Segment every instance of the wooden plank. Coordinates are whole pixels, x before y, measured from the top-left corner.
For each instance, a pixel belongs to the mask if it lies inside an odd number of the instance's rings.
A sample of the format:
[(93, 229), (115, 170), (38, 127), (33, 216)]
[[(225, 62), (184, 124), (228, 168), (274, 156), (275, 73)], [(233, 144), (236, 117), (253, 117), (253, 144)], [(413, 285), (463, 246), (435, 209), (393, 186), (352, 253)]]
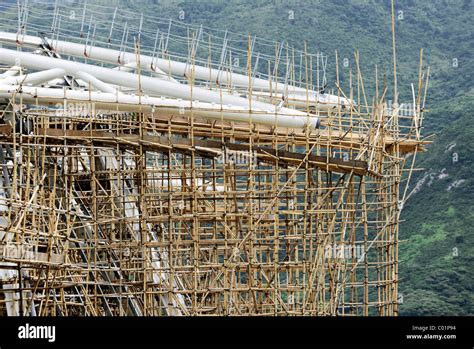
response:
[[(85, 131), (79, 130), (47, 129), (39, 128), (38, 136), (45, 136), (53, 140), (63, 141), (65, 138), (76, 143), (85, 143), (92, 142), (96, 144), (101, 143), (110, 145), (118, 143), (128, 146), (136, 147), (141, 144), (149, 149), (168, 150), (171, 148), (180, 151), (198, 151), (201, 153), (206, 153), (205, 148), (222, 151), (226, 148), (233, 151), (250, 151), (255, 152), (258, 158), (262, 161), (273, 163), (276, 161), (284, 165), (290, 165), (297, 164), (304, 160), (306, 154), (281, 150), (268, 147), (258, 146), (254, 146), (250, 148), (248, 144), (216, 141), (214, 140), (209, 140), (181, 138), (176, 137), (170, 138), (162, 136), (144, 135), (142, 139), (137, 134), (119, 134), (110, 132), (95, 130)], [(353, 171), (358, 175), (366, 175), (368, 167), (367, 162), (358, 160), (345, 160), (338, 158), (313, 155), (309, 155), (307, 159), (308, 163), (316, 167), (336, 172), (347, 173)], [(213, 152), (209, 152), (208, 156), (215, 157), (217, 153)]]

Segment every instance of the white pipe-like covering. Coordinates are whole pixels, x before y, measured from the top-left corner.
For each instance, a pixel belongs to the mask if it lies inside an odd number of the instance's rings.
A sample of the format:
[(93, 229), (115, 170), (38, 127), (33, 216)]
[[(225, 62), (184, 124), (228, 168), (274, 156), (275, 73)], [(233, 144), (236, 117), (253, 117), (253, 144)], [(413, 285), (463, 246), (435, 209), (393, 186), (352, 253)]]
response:
[[(166, 98), (121, 94), (105, 93), (94, 91), (87, 91), (63, 89), (40, 88), (25, 86), (14, 86), (0, 85), (0, 97), (10, 99), (14, 97), (27, 103), (44, 104), (58, 103), (62, 106), (66, 99), (72, 108), (76, 107), (87, 110), (86, 103), (90, 103), (95, 110), (158, 112), (162, 115), (191, 115), (204, 118), (218, 120), (222, 119), (227, 121), (246, 122), (252, 121), (253, 123), (281, 127), (302, 129), (307, 127), (314, 129), (319, 127), (319, 119), (315, 117), (294, 115), (295, 110), (289, 110), (294, 114), (284, 114), (280, 112), (271, 112), (266, 110), (252, 109), (252, 113), (246, 108), (229, 105), (222, 105), (214, 103), (207, 103), (198, 101), (180, 100)], [(79, 104), (74, 106), (74, 102)]]
[[(144, 69), (144, 70), (153, 72), (154, 73), (153, 77), (155, 77), (166, 80), (176, 82), (174, 83), (179, 83), (177, 80), (168, 75), (168, 74), (157, 67), (156, 68), (155, 66), (153, 70), (149, 69)], [(120, 65), (112, 69), (115, 70), (129, 72), (131, 72), (137, 69), (138, 65), (136, 62), (133, 62), (121, 65)], [(143, 67), (140, 68), (143, 69)]]
[[(126, 64), (137, 61), (135, 53), (121, 52), (111, 49), (94, 46), (86, 46), (81, 44), (58, 40), (50, 40), (49, 43), (57, 53), (61, 53), (76, 56), (85, 56), (91, 59), (103, 61), (116, 64)], [(140, 62), (142, 67), (150, 67), (155, 66), (167, 73), (179, 76), (189, 76), (194, 67), (194, 75), (196, 79), (208, 81), (215, 81), (219, 78), (220, 82), (225, 83), (230, 83), (227, 78), (226, 74), (216, 69), (210, 69), (206, 67), (188, 64), (171, 60), (156, 58), (144, 55), (140, 55)], [(21, 35), (21, 44), (24, 44), (36, 47), (43, 43), (43, 39), (39, 37), (27, 35)], [(246, 75), (233, 73), (231, 79), (233, 84), (248, 87), (250, 78)], [(252, 87), (255, 89), (270, 90), (270, 81), (264, 79), (256, 78), (252, 80)], [(0, 41), (17, 44), (17, 34), (5, 32), (0, 32)], [(284, 84), (279, 83), (278, 90), (284, 92)], [(272, 81), (271, 89), (276, 90), (276, 82)], [(295, 87), (295, 90), (307, 91), (305, 89)]]
[(281, 100), (285, 97), (285, 102), (289, 105), (299, 108), (314, 107), (319, 110), (327, 110), (335, 108), (341, 108), (343, 109), (350, 106), (355, 106), (355, 102), (350, 100), (346, 98), (335, 95), (324, 93), (319, 93), (316, 102), (309, 94), (307, 98), (306, 93), (291, 93), (284, 95), (280, 93), (276, 94), (272, 93), (271, 98), (269, 92), (253, 92), (253, 98), (269, 103), (276, 100)]
[(64, 69), (56, 68), (38, 72), (24, 75), (16, 76), (10, 76), (0, 79), (0, 83), (17, 85), (22, 84), (38, 84), (46, 82), (65, 75), (66, 73)]
[[(216, 69), (195, 65), (188, 64), (171, 60), (156, 58), (144, 55), (140, 55), (140, 63), (142, 67), (148, 70), (153, 70), (157, 72), (163, 72), (179, 76), (189, 76), (194, 68), (194, 78), (198, 80), (210, 81), (215, 82), (218, 78), (222, 83), (235, 85), (249, 88), (250, 83), (248, 75), (233, 73), (230, 75)], [(292, 99), (297, 100), (297, 106), (305, 107), (307, 99), (311, 106), (316, 104), (319, 109), (330, 109), (339, 104), (346, 105), (352, 104), (349, 100), (336, 96), (327, 97), (327, 94), (320, 94), (320, 92), (294, 86), (286, 86), (281, 82), (277, 84), (276, 81), (257, 78), (252, 78), (251, 86), (254, 91), (278, 93), (288, 95), (292, 94)], [(81, 57), (86, 57), (94, 60), (98, 60), (115, 64), (128, 65), (136, 62), (136, 57), (135, 53), (120, 52), (116, 50), (93, 46), (86, 47), (85, 45), (65, 41), (55, 40), (49, 42), (56, 52), (63, 54)], [(34, 36), (26, 35), (21, 37), (21, 44), (23, 44), (35, 47), (39, 45), (43, 42), (42, 38)], [(16, 34), (5, 32), (0, 32), (0, 41), (18, 44)], [(331, 98), (331, 102), (326, 101)]]
[(21, 71), (22, 70), (21, 67), (17, 66), (14, 66), (12, 67), (6, 71), (4, 73), (0, 74), (0, 78), (6, 78), (4, 77), (14, 76), (18, 75)]
[[(220, 93), (215, 91), (211, 91), (203, 88), (192, 86), (192, 93), (190, 85), (183, 85), (147, 76), (139, 76), (131, 73), (118, 71), (103, 67), (48, 57), (12, 50), (0, 48), (0, 63), (13, 65), (21, 61), (21, 65), (30, 68), (40, 70), (46, 70), (52, 67), (52, 66), (63, 69), (70, 75), (74, 76), (80, 71), (88, 73), (92, 75), (98, 79), (111, 84), (133, 88), (137, 89), (140, 83), (142, 90), (150, 94), (166, 96), (190, 100), (191, 98), (206, 102), (210, 102), (226, 104), (230, 104), (242, 107), (248, 107), (250, 103), (248, 99)], [(270, 111), (274, 111), (276, 107), (272, 104), (252, 101), (252, 109), (256, 108)], [(281, 108), (280, 111), (285, 114), (291, 111), (297, 115), (307, 115), (305, 113), (286, 108)]]
[(76, 72), (75, 76), (80, 79), (87, 83), (89, 83), (95, 88), (101, 91), (114, 94), (121, 93), (109, 85), (99, 80), (90, 74), (89, 74), (85, 72), (79, 71), (77, 72)]

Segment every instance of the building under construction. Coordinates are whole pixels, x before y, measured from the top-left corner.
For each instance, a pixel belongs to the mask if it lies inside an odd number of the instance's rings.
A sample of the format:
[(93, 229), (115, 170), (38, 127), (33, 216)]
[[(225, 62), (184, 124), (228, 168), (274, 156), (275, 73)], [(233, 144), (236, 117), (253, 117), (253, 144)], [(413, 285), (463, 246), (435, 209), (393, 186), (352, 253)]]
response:
[(335, 55), (336, 82), (326, 78), (327, 57), (321, 53), (245, 35), (211, 29), (82, 2), (39, 6), (22, 1), (15, 5), (1, 4), (0, 60), (0, 314), (37, 316), (232, 315), (398, 315), (399, 221), (417, 154), (426, 142), (420, 135), (428, 78), (420, 56), (418, 80), (411, 85), (413, 108), (402, 113), (398, 100), (395, 63), (395, 86), (389, 88), (375, 75), (375, 89), (365, 86), (357, 54), (342, 89)]

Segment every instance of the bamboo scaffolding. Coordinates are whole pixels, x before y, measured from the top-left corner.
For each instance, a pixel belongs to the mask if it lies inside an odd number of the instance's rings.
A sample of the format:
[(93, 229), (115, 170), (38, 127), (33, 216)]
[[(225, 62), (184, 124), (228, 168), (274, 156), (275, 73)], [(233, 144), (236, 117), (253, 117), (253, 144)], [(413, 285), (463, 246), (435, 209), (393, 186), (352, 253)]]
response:
[[(87, 92), (89, 98), (79, 99), (33, 97), (19, 84), (0, 107), (0, 313), (4, 315), (103, 316), (150, 315), (288, 315), (393, 316), (398, 314), (398, 251), (400, 214), (407, 199), (417, 154), (429, 143), (421, 134), (429, 71), (423, 69), (423, 51), (420, 55), (418, 82), (411, 86), (415, 108), (410, 115), (402, 114), (397, 102), (391, 110), (386, 106), (391, 90), (379, 87), (377, 67), (375, 74), (375, 95), (371, 97), (361, 70), (358, 51), (345, 90), (336, 51), (336, 102), (333, 108), (319, 108), (313, 94), (326, 84), (326, 58), (319, 53), (312, 54), (285, 44), (262, 42), (251, 36), (240, 37), (242, 47), (231, 46), (230, 34), (205, 36), (200, 28), (186, 27), (185, 35), (171, 35), (172, 21), (153, 33), (153, 50), (144, 42), (150, 32), (145, 25), (152, 19), (140, 16), (140, 36), (135, 36), (131, 51), (129, 34), (133, 33), (132, 15), (118, 41), (111, 36), (123, 12), (115, 8), (112, 25), (87, 28), (88, 19), (98, 8), (84, 4), (80, 38), (74, 37), (64, 19), (57, 20), (56, 45), (62, 40), (80, 42), (90, 57), (84, 63), (95, 65), (93, 50), (106, 40), (108, 49), (119, 47), (119, 58), (135, 56), (135, 66), (116, 65), (136, 76), (137, 87), (120, 87), (118, 93), (133, 93), (138, 101), (131, 112), (117, 102), (96, 108), (91, 80), (86, 86), (73, 87)], [(161, 74), (162, 79), (189, 89), (189, 109), (164, 110), (147, 105), (142, 80)], [(258, 123), (256, 103), (269, 103), (277, 108), (296, 108), (300, 115), (321, 119), (321, 128), (289, 128)], [(248, 121), (225, 119), (223, 98), (234, 94), (248, 99)], [(193, 95), (206, 89), (221, 97), (220, 117), (207, 118)], [(172, 73), (171, 65), (180, 60), (186, 64), (184, 77)], [(157, 58), (170, 65), (164, 75), (152, 67)], [(207, 86), (196, 73), (197, 69), (209, 70)], [(293, 93), (297, 88), (306, 90), (297, 104)], [(235, 57), (246, 62), (244, 69), (233, 65)], [(151, 67), (141, 64), (144, 56), (153, 58)], [(264, 99), (258, 86), (269, 82)], [(81, 104), (82, 109), (67, 109), (69, 103)], [(275, 55), (256, 51), (263, 45)], [(398, 102), (398, 87), (395, 82), (393, 99)], [(26, 38), (26, 22), (18, 37)], [(60, 15), (69, 8), (59, 8), (54, 11)], [(249, 82), (235, 86), (244, 76)], [(341, 100), (355, 101), (346, 106)], [(28, 22), (28, 29), (39, 25)], [(396, 60), (394, 32), (393, 56)], [(43, 13), (32, 9), (32, 15)]]

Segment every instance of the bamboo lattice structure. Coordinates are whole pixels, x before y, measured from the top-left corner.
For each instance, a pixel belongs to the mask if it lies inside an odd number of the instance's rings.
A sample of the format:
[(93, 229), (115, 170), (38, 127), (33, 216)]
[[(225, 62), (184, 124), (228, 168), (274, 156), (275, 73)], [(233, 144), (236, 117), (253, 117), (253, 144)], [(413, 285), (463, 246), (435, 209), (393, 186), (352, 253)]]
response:
[[(423, 70), (421, 54), (419, 80), (412, 88), (415, 109), (405, 114), (397, 103), (388, 107), (387, 86), (380, 87), (377, 76), (375, 97), (369, 102), (356, 53), (345, 93), (339, 83), (339, 70), (332, 95), (325, 89), (326, 56), (289, 46), (176, 23), (82, 3), (77, 9), (56, 3), (50, 10), (23, 4), (10, 10), (13, 18), (0, 25), (4, 69), (0, 77), (0, 310), (3, 315), (377, 315), (398, 315), (399, 223), (417, 153), (428, 142), (420, 136), (429, 73)], [(133, 75), (133, 84), (120, 84), (81, 74), (90, 66), (108, 69), (113, 76), (122, 72)], [(166, 82), (187, 91), (189, 99), (153, 92), (152, 88)], [(44, 62), (68, 61), (56, 77), (37, 67)], [(103, 56), (95, 57), (101, 48), (115, 51), (115, 64)], [(289, 120), (308, 120), (300, 127), (286, 127), (285, 107)], [(271, 122), (263, 121), (265, 105), (275, 107)], [(173, 73), (172, 61), (185, 64), (184, 74)], [(169, 62), (169, 70), (152, 68), (159, 59)], [(84, 46), (84, 55), (76, 55), (69, 42)], [(13, 49), (21, 60), (15, 64), (6, 58)], [(209, 80), (199, 76), (199, 67), (209, 70)], [(52, 28), (42, 26), (41, 18), (52, 18)], [(206, 91), (222, 101), (204, 101)], [(119, 102), (125, 95), (132, 103)], [(71, 75), (74, 66), (82, 72)], [(156, 36), (150, 28), (161, 28)], [(73, 9), (78, 17), (69, 19)], [(116, 101), (104, 99), (115, 94)], [(151, 65), (143, 63), (151, 56)], [(248, 106), (237, 105), (243, 99)], [(233, 64), (240, 56), (240, 66)]]

